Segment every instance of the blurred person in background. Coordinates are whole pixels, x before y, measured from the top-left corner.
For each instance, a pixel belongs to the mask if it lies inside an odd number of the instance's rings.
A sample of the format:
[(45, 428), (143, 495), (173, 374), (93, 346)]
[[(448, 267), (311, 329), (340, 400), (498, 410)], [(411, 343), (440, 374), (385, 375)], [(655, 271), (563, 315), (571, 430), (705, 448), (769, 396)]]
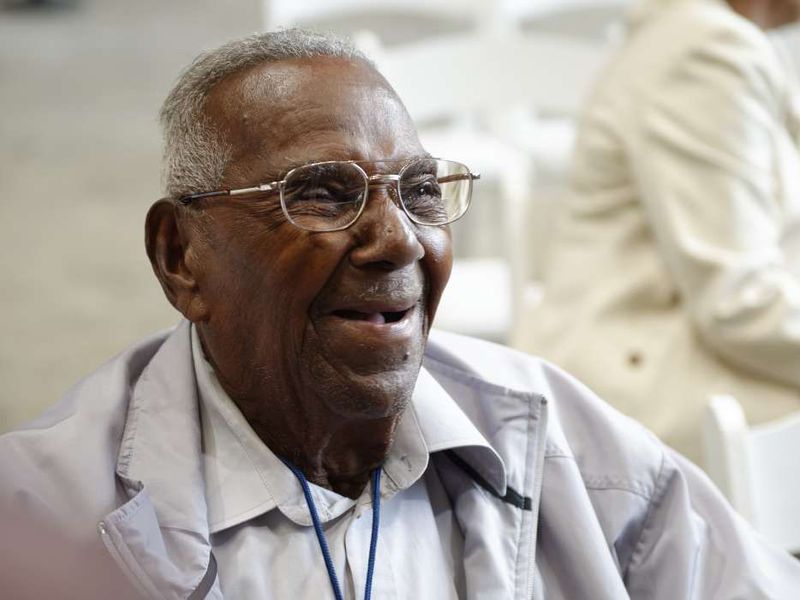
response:
[(526, 314), (515, 345), (547, 357), (578, 376), (612, 404), (648, 426), (666, 442), (696, 461), (702, 461), (701, 419), (709, 397), (715, 393), (733, 394), (743, 406), (749, 421), (756, 424), (800, 409), (800, 107), (793, 73), (769, 42), (766, 31), (795, 22), (800, 16), (800, 0), (647, 0), (633, 10), (627, 41), (601, 77), (582, 119), (574, 159), (570, 194), (561, 210), (544, 278), (544, 301)]

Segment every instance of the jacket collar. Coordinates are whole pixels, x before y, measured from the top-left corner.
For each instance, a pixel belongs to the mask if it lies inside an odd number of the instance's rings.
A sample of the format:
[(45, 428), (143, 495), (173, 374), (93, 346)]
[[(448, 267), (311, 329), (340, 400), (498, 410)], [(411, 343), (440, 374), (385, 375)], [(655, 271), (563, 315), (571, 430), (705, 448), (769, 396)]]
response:
[[(191, 354), (190, 324), (184, 321), (168, 337), (143, 372), (133, 390), (117, 462), (117, 475), (131, 500), (107, 516), (103, 522), (112, 543), (106, 543), (113, 557), (133, 582), (150, 597), (172, 599), (195, 597), (199, 585), (207, 598), (223, 598), (213, 574), (214, 561), (211, 552), (202, 460), (201, 422)], [(427, 426), (419, 426), (431, 449), (442, 450), (458, 442), (460, 427), (450, 427), (438, 401), (456, 401), (465, 418), (486, 443), (460, 446), (458, 452), (501, 496), (509, 485), (528, 496), (532, 510), (523, 511), (479, 494), (463, 504), (457, 499), (463, 490), (475, 488), (463, 477), (448, 490), (465, 534), (465, 547), (473, 548), (465, 559), (465, 572), (482, 574), (467, 589), (485, 591), (490, 580), (496, 589), (507, 589), (508, 574), (501, 564), (514, 564), (513, 597), (530, 598), (533, 582), (537, 517), (543, 465), (546, 424), (545, 401), (533, 391), (513, 391), (468, 374), (430, 362), (429, 371), (422, 371), (419, 384), (431, 401), (421, 404)], [(509, 539), (519, 540), (518, 545), (497, 547), (498, 531), (480, 524), (487, 518), (517, 530)], [(500, 565), (495, 574), (487, 570), (486, 565)], [(504, 557), (496, 556), (502, 548)]]
[(215, 563), (210, 550), (202, 469), (200, 423), (196, 392), (190, 358), (189, 325), (184, 321), (166, 339), (142, 373), (133, 390), (116, 465), (117, 476), (130, 500), (104, 518), (101, 524), (101, 534), (113, 558), (136, 587), (147, 597), (169, 600), (199, 597), (222, 598), (214, 575)]
[(159, 522), (164, 527), (183, 529), (206, 535), (206, 508), (201, 457), (201, 437), (198, 401), (191, 360), (189, 323), (184, 320), (166, 340), (142, 374), (133, 391), (117, 462), (117, 474), (123, 481), (146, 482), (149, 497), (158, 509)]
[[(219, 383), (211, 366), (204, 356), (196, 328), (191, 327), (192, 358), (201, 408), (209, 529), (214, 534), (277, 508), (288, 518), (301, 525), (310, 526), (311, 521), (303, 494), (292, 474), (257, 436)], [(411, 402), (397, 428), (395, 439), (383, 467), (386, 479), (381, 491), (385, 499), (410, 486), (423, 475), (428, 466), (430, 453), (459, 448), (472, 467), (502, 496), (506, 489), (505, 468), (499, 456), (454, 401), (424, 367), (419, 374)], [(356, 502), (312, 484), (322, 522), (338, 517)]]
[[(499, 383), (493, 383), (469, 369), (469, 365), (460, 365), (457, 357), (446, 347), (439, 347), (427, 354), (425, 364), (431, 375), (450, 397), (457, 399), (458, 405), (501, 457), (506, 467), (506, 474), (503, 498), (493, 498), (475, 487), (486, 474), (478, 473), (479, 477), (460, 468), (447, 466), (438, 470), (445, 488), (451, 496), (451, 501), (464, 536), (464, 547), (471, 549), (463, 555), (468, 598), (481, 597), (525, 599), (542, 596), (535, 564), (537, 534), (546, 445), (548, 441), (548, 403), (541, 394), (530, 388), (511, 389)], [(524, 509), (508, 499), (511, 489), (523, 499)], [(463, 451), (458, 450), (459, 458), (465, 458)], [(472, 465), (481, 464), (473, 458)], [(455, 359), (448, 362), (438, 358)]]

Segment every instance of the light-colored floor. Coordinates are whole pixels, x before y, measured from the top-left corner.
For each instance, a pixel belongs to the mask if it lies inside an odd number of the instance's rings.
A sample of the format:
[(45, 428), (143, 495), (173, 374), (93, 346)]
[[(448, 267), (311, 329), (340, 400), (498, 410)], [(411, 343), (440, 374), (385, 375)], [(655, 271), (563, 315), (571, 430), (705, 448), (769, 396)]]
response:
[(54, 403), (68, 387), (139, 337), (175, 323), (178, 318), (161, 294), (143, 251), (143, 219), (149, 204), (159, 196), (160, 136), (156, 121), (159, 105), (181, 68), (201, 50), (260, 29), (260, 0), (139, 0), (85, 0), (73, 12), (0, 13), (0, 432), (8, 430)]

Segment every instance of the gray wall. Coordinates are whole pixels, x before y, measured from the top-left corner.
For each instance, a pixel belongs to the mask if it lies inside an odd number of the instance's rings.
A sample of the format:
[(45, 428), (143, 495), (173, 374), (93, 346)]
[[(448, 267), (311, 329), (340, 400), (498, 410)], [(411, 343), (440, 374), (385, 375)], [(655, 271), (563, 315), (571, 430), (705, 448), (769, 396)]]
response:
[(179, 317), (163, 298), (143, 251), (143, 218), (150, 203), (160, 195), (160, 140), (156, 119), (158, 107), (180, 69), (201, 50), (260, 28), (261, 12), (259, 0), (139, 0), (83, 0), (76, 11), (0, 12), (0, 432), (36, 415), (56, 401), (68, 387), (140, 336), (175, 323)]

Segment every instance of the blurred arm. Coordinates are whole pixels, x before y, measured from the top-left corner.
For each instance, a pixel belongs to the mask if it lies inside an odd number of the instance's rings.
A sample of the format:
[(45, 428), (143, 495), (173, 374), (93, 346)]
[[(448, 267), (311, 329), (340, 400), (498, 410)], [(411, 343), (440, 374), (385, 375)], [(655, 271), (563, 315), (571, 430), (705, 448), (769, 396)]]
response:
[(789, 269), (780, 244), (785, 218), (777, 171), (775, 139), (782, 127), (779, 67), (764, 36), (752, 29), (714, 31), (665, 76), (643, 107), (638, 134), (631, 148), (636, 178), (661, 251), (686, 300), (690, 317), (701, 339), (722, 358), (748, 371), (800, 387), (800, 281)]

